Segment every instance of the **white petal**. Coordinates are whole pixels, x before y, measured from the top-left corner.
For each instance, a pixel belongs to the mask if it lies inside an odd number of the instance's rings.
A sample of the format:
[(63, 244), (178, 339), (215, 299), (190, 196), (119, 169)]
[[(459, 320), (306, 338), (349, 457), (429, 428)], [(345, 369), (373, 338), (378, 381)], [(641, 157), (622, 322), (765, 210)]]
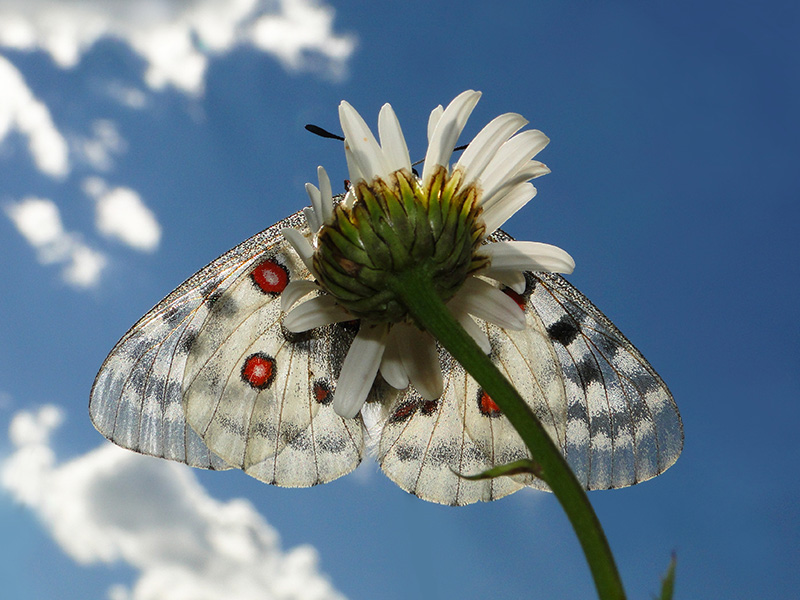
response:
[(521, 295), (526, 290), (526, 281), (523, 273), (519, 270), (508, 270), (498, 269), (491, 266), (489, 268), (480, 272), (480, 275), (496, 280)]
[(312, 257), (314, 252), (313, 248), (306, 238), (297, 230), (293, 228), (285, 228), (281, 230), (281, 232), (285, 239), (291, 244), (295, 251), (305, 264), (309, 270), (313, 273)]
[(444, 111), (435, 128), (430, 140), (425, 159), (422, 176), (423, 185), (427, 185), (432, 173), (440, 166), (447, 166), (459, 136), (469, 116), (480, 98), (480, 92), (468, 90), (458, 95), (448, 106)]
[(480, 249), (480, 253), (491, 257), (491, 268), (498, 270), (542, 271), (564, 273), (571, 273), (574, 269), (575, 263), (572, 257), (565, 251), (555, 246), (543, 243), (527, 241), (507, 241), (483, 245)]
[[(345, 136), (345, 142), (352, 152), (353, 158), (366, 182), (370, 183), (376, 178), (387, 179), (391, 171), (381, 148), (371, 131), (357, 111), (346, 101), (341, 101), (339, 108), (340, 123)], [(351, 172), (351, 179), (355, 185), (358, 180), (353, 178)]]
[(319, 228), (317, 217), (313, 209), (314, 208), (306, 207), (302, 209), (302, 211), (304, 216), (308, 227), (311, 231), (317, 231)]
[(354, 156), (347, 143), (344, 145), (345, 155), (350, 181), (353, 186), (358, 182), (366, 179), (359, 166)]
[(497, 202), (501, 200), (515, 188), (521, 184), (528, 182), (532, 179), (537, 178), (550, 173), (550, 169), (545, 165), (538, 161), (532, 160), (515, 174), (508, 177), (500, 187), (494, 189), (490, 196), (484, 195), (480, 201), (481, 205), (485, 211)]
[(495, 118), (482, 129), (468, 145), (456, 164), (456, 168), (461, 167), (466, 176), (460, 185), (465, 186), (479, 178), (498, 150), (514, 133), (529, 122), (520, 115), (515, 113), (506, 113)]
[(317, 232), (321, 226), (321, 221), (319, 215), (321, 215), (321, 195), (319, 189), (311, 183), (306, 183), (305, 188), (311, 203), (311, 208), (304, 208), (303, 212), (310, 230), (313, 232)]
[(409, 154), (406, 142), (398, 120), (390, 104), (383, 105), (379, 114), (378, 123), (378, 127), (381, 146), (385, 156), (390, 172), (401, 170), (405, 170), (410, 173), (412, 168)]
[(524, 182), (511, 189), (507, 194), (500, 198), (497, 198), (491, 205), (484, 209), (482, 216), (486, 229), (484, 234), (484, 238), (490, 235), (514, 214), (528, 203), (536, 194), (536, 188), (528, 182)]
[(281, 311), (288, 312), (297, 301), (310, 293), (321, 289), (313, 281), (298, 279), (290, 282), (281, 294)]
[(451, 302), (457, 309), (466, 311), (478, 318), (495, 324), (506, 329), (522, 330), (526, 327), (525, 314), (515, 301), (503, 292), (484, 281), (475, 277), (470, 277), (465, 282), (455, 297)]
[(319, 213), (319, 217), (322, 223), (330, 223), (332, 220), (333, 209), (334, 205), (330, 180), (325, 169), (320, 165), (317, 170), (321, 200), (321, 208)]
[(395, 337), (403, 365), (411, 384), (424, 399), (433, 400), (441, 396), (443, 389), (442, 373), (434, 338), (429, 334), (420, 330), (415, 325), (401, 323), (394, 326), (398, 331)]
[(552, 172), (548, 167), (539, 161), (535, 160), (531, 160), (525, 167), (518, 172), (517, 176), (526, 176), (525, 181), (537, 178)]
[(431, 111), (428, 122), (427, 129), (427, 137), (429, 144), (433, 134), (433, 133), (444, 111), (443, 105), (439, 105)]
[(470, 336), (478, 345), (484, 353), (489, 354), (491, 350), (491, 347), (489, 339), (486, 333), (465, 310), (453, 310), (454, 315), (461, 325)]
[(298, 305), (289, 311), (284, 320), (284, 325), (290, 332), (299, 333), (334, 323), (352, 320), (353, 316), (341, 306), (337, 304), (331, 296), (323, 295), (308, 300)]
[(356, 200), (356, 197), (352, 187), (350, 187), (345, 194), (344, 198), (342, 200), (342, 204), (349, 210), (351, 210)]
[(360, 330), (353, 342), (344, 361), (334, 394), (333, 405), (335, 412), (343, 418), (353, 418), (359, 413), (365, 401), (379, 368), (384, 350), (388, 328), (387, 324), (367, 325), (362, 321)]
[(382, 358), (380, 369), (381, 374), (386, 382), (396, 389), (401, 390), (406, 389), (409, 384), (409, 379), (401, 359), (400, 350), (397, 340), (397, 325), (390, 330), (386, 343), (386, 349)]
[(484, 196), (482, 202), (487, 202), (500, 189), (505, 186), (508, 179), (515, 176), (520, 170), (528, 166), (529, 161), (549, 143), (549, 139), (539, 130), (529, 130), (516, 135), (500, 147), (485, 170), (481, 182)]

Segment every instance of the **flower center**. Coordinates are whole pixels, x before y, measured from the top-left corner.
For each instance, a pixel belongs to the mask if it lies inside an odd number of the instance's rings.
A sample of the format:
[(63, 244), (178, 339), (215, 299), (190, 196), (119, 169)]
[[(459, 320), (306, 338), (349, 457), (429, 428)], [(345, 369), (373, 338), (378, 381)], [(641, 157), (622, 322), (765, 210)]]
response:
[(371, 184), (361, 181), (354, 187), (355, 201), (350, 208), (341, 203), (335, 207), (331, 222), (323, 226), (318, 233), (313, 262), (320, 284), (356, 317), (373, 322), (399, 322), (407, 316), (407, 309), (395, 293), (396, 275), (413, 271), (430, 279), (442, 300), (446, 301), (453, 297), (469, 275), (485, 266), (489, 259), (476, 255), (485, 231), (478, 202), (479, 190), (473, 185), (461, 186), (462, 174), (457, 170), (450, 176), (441, 166), (425, 188), (417, 178), (404, 170), (393, 173), (391, 183), (377, 178)]

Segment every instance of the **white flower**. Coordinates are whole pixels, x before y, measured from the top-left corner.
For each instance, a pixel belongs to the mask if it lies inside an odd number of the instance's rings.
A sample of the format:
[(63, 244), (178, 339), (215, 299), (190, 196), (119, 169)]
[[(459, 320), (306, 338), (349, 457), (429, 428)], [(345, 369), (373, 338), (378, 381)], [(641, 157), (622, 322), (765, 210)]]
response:
[[(479, 244), (537, 194), (530, 180), (550, 172), (546, 165), (533, 159), (550, 140), (539, 130), (518, 131), (528, 123), (522, 116), (511, 112), (496, 117), (478, 133), (451, 168), (449, 162), (459, 136), (481, 93), (465, 90), (444, 109), (440, 106), (432, 111), (428, 124), (428, 147), (421, 176), (415, 178), (404, 136), (392, 107), (386, 103), (380, 111), (378, 123), (379, 143), (361, 117), (346, 101), (340, 104), (339, 111), (351, 186), (342, 202), (348, 210), (360, 201), (357, 190), (363, 182), (375, 197), (391, 187), (397, 195), (403, 181), (411, 180), (426, 193), (435, 185), (450, 186), (463, 194), (472, 193), (481, 210), (476, 215), (477, 227), (483, 226)], [(359, 414), (378, 371), (389, 385), (401, 390), (411, 384), (424, 399), (435, 399), (442, 394), (443, 383), (435, 339), (406, 319), (395, 322), (362, 318), (358, 333), (346, 357), (334, 395), (334, 408), (341, 417), (351, 418)], [(545, 243), (509, 241), (478, 245), (474, 254), (482, 266), (467, 275), (446, 305), (485, 352), (490, 350), (488, 339), (473, 317), (513, 330), (525, 329), (525, 314), (515, 301), (485, 279), (495, 280), (521, 293), (525, 288), (524, 271), (572, 272), (575, 262), (565, 251)], [(310, 281), (296, 281), (289, 284), (282, 297), (283, 310), (288, 311), (284, 324), (290, 331), (299, 332), (357, 317), (323, 286)], [(284, 235), (317, 278), (314, 262), (320, 232), (334, 221), (334, 203), (329, 179), (323, 167), (318, 167), (319, 187), (305, 185), (313, 206), (304, 210), (311, 234), (309, 239), (295, 229), (285, 229)], [(299, 300), (315, 290), (323, 293), (297, 305)]]

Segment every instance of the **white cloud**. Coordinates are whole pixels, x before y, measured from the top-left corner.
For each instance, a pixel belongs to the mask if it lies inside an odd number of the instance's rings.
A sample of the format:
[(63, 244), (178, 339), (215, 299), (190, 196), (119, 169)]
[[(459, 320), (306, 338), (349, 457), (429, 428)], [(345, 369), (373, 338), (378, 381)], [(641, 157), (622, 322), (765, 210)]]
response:
[(113, 165), (113, 156), (123, 153), (127, 148), (127, 144), (118, 131), (115, 123), (107, 119), (97, 119), (91, 124), (92, 133), (91, 137), (81, 138), (77, 137), (70, 141), (73, 149), (85, 162), (98, 171), (108, 171)]
[(103, 254), (85, 245), (76, 234), (64, 231), (58, 208), (51, 200), (33, 197), (29, 197), (6, 207), (5, 212), (21, 234), (37, 251), (38, 260), (42, 264), (63, 263), (62, 276), (68, 284), (82, 288), (90, 287), (96, 284), (107, 261)]
[(0, 483), (19, 502), (33, 510), (66, 554), (82, 565), (123, 561), (138, 571), (138, 578), (130, 588), (119, 584), (108, 590), (111, 600), (321, 600), (342, 598), (318, 570), (316, 550), (304, 545), (285, 552), (280, 548), (278, 534), (256, 511), (250, 503), (243, 499), (221, 502), (209, 496), (187, 466), (145, 457), (107, 444), (66, 463), (58, 464), (48, 437), (63, 419), (60, 409), (49, 405), (36, 413), (20, 412), (11, 421), (10, 438), (16, 449), (2, 465)]
[[(64, 176), (69, 170), (67, 143), (55, 126), (47, 107), (37, 99), (28, 87), (21, 73), (7, 60), (0, 55), (0, 144), (14, 130), (27, 139), (29, 150), (39, 170), (50, 176)], [(4, 10), (0, 7), (0, 32), (9, 25), (3, 21)]]
[(97, 177), (90, 177), (85, 180), (83, 186), (84, 191), (96, 200), (96, 226), (103, 235), (114, 238), (139, 251), (152, 252), (157, 248), (161, 237), (161, 227), (154, 214), (144, 203), (134, 190), (124, 187), (117, 187), (109, 189), (103, 180)]
[(295, 70), (318, 67), (314, 61), (322, 59), (328, 72), (339, 76), (355, 45), (353, 38), (334, 34), (332, 29), (333, 11), (315, 0), (282, 0), (268, 2), (261, 0), (141, 0), (135, 2), (97, 0), (5, 0), (0, 6), (0, 45), (20, 49), (44, 49), (62, 67), (73, 67), (95, 42), (104, 37), (114, 37), (125, 42), (147, 62), (145, 78), (148, 85), (157, 89), (169, 84), (189, 93), (201, 93), (209, 54), (222, 54), (241, 44), (249, 44), (274, 55), (289, 69)]
[(331, 36), (334, 14), (333, 9), (305, 1), (286, 1), (281, 3), (283, 11), (276, 15), (265, 15), (256, 20), (250, 31), (249, 37), (258, 48), (275, 54), (288, 69), (302, 69), (309, 59), (309, 54), (317, 54), (330, 59), (332, 75), (339, 76), (343, 74), (342, 69), (355, 48), (355, 39), (348, 36)]
[(145, 108), (147, 105), (147, 97), (145, 92), (135, 87), (130, 86), (118, 81), (111, 81), (106, 85), (104, 90), (107, 95), (122, 104), (130, 108), (138, 110)]

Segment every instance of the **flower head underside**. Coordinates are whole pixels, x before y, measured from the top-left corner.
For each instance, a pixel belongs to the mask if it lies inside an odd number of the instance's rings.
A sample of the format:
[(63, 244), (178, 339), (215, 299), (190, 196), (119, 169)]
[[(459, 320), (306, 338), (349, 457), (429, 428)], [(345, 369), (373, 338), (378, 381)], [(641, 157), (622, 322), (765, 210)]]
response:
[[(318, 168), (319, 187), (306, 184), (312, 206), (304, 210), (310, 233), (307, 237), (293, 228), (282, 232), (317, 280), (292, 282), (282, 296), (283, 309), (288, 311), (284, 324), (290, 331), (305, 331), (336, 322), (360, 320), (360, 328), (346, 356), (334, 395), (334, 410), (347, 419), (359, 414), (378, 371), (388, 384), (400, 390), (412, 385), (424, 399), (435, 399), (442, 394), (443, 383), (435, 339), (416, 325), (396, 291), (397, 274), (412, 272), (431, 281), (441, 299), (484, 351), (489, 352), (489, 339), (472, 317), (512, 330), (525, 329), (525, 315), (516, 302), (487, 280), (494, 280), (520, 293), (525, 287), (524, 271), (572, 272), (574, 262), (567, 252), (548, 244), (515, 241), (484, 243), (486, 238), (537, 194), (530, 180), (550, 172), (548, 168), (534, 158), (550, 140), (538, 130), (519, 131), (528, 123), (522, 116), (511, 112), (496, 117), (474, 137), (452, 168), (449, 163), (460, 134), (481, 93), (469, 90), (456, 97), (446, 108), (434, 108), (428, 122), (428, 147), (420, 177), (413, 171), (404, 136), (391, 105), (385, 104), (378, 115), (379, 142), (353, 107), (343, 101), (339, 110), (351, 186), (340, 203), (334, 203), (329, 179), (323, 167)], [(316, 290), (319, 294), (298, 304), (299, 300)]]

